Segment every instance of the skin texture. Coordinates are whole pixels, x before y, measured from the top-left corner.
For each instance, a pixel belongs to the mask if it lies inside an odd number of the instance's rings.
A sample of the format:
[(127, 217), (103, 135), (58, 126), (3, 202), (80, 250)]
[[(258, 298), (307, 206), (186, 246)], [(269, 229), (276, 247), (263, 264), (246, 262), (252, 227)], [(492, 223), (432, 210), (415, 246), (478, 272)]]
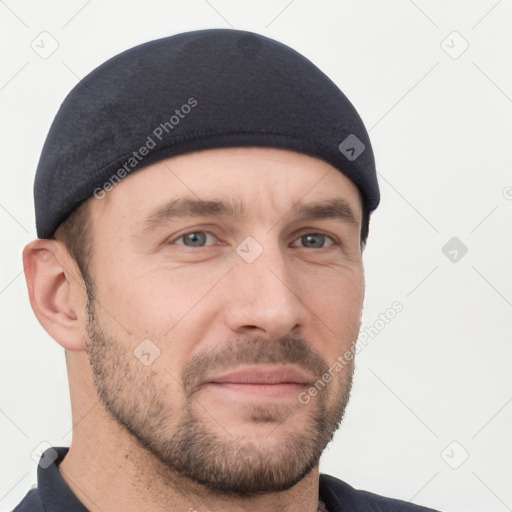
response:
[[(103, 199), (91, 198), (93, 252), (89, 269), (95, 286), (88, 293), (79, 272), (63, 244), (54, 240), (36, 240), (26, 246), (23, 256), (31, 305), (43, 328), (66, 349), (74, 429), (71, 449), (58, 469), (80, 500), (92, 511), (137, 510), (218, 510), (315, 511), (318, 503), (318, 458), (340, 423), (349, 395), (353, 370), (353, 361), (332, 373), (328, 383), (306, 403), (298, 399), (355, 343), (360, 328), (364, 281), (360, 242), (361, 204), (355, 184), (324, 161), (294, 152), (270, 148), (225, 148), (182, 155), (151, 165), (123, 179)], [(144, 230), (144, 221), (153, 210), (174, 198), (238, 200), (244, 207), (244, 215), (194, 215), (171, 219), (150, 230)], [(302, 374), (303, 384), (249, 386), (212, 382), (228, 372), (255, 367), (264, 373), (291, 367)], [(336, 218), (300, 219), (296, 212), (297, 205), (342, 198), (353, 213), (353, 222)]]

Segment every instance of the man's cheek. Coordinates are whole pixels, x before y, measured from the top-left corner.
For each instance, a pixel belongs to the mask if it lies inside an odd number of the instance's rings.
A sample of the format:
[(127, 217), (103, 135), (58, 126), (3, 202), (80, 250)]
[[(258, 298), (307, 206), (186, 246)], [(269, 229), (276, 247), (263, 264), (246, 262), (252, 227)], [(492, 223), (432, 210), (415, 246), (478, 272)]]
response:
[(360, 294), (353, 292), (352, 293), (340, 291), (340, 289), (331, 288), (323, 290), (318, 294), (311, 296), (307, 299), (307, 303), (316, 314), (319, 320), (323, 321), (326, 325), (336, 332), (341, 331), (348, 332), (359, 329), (360, 316), (362, 305), (362, 298)]

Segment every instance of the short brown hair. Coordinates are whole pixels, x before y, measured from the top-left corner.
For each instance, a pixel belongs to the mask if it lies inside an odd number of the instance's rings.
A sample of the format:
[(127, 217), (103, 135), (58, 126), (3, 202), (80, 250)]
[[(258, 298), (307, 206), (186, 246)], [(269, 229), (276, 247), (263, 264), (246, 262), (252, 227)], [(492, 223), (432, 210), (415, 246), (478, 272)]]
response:
[(65, 245), (68, 251), (74, 260), (88, 290), (92, 290), (94, 286), (90, 271), (90, 264), (92, 252), (92, 219), (89, 211), (92, 200), (87, 200), (71, 213), (69, 217), (64, 222), (60, 224), (53, 237), (53, 239), (60, 241)]

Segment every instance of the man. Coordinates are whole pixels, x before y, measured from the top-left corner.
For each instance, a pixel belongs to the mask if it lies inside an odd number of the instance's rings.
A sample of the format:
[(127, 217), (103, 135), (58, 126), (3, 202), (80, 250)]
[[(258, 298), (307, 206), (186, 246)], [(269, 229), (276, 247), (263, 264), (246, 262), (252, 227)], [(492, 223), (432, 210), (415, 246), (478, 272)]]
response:
[(71, 448), (50, 447), (42, 456), (38, 469), (38, 487), (29, 492), (16, 511), (212, 511), (425, 511), (430, 509), (356, 490), (340, 480), (319, 473), (319, 458), (339, 425), (349, 398), (364, 292), (364, 274), (361, 255), (367, 238), (370, 213), (378, 206), (379, 193), (371, 145), (361, 119), (346, 97), (318, 68), (290, 48), (260, 35), (233, 30), (207, 30), (182, 34), (141, 45), (111, 59), (87, 76), (67, 97), (55, 119), (42, 152), (34, 186), (38, 239), (26, 246), (23, 257), (31, 305), (42, 326), (66, 351), (74, 428)]

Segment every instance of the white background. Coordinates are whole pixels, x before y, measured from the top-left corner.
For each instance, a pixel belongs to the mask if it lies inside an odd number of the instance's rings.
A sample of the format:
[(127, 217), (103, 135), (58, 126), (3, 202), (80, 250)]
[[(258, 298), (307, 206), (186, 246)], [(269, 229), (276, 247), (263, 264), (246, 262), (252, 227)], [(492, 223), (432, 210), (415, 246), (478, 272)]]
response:
[[(42, 145), (59, 104), (79, 79), (108, 58), (136, 44), (184, 31), (205, 28), (233, 28), (251, 30), (284, 42), (311, 59), (337, 83), (358, 109), (369, 131), (376, 157), (382, 196), (381, 204), (372, 219), (365, 259), (367, 289), (362, 326), (370, 326), (397, 300), (404, 308), (359, 354), (353, 393), (343, 426), (323, 457), (321, 469), (357, 487), (451, 512), (512, 510), (512, 383), (510, 377), (512, 314), (512, 65), (512, 4), (511, 0), (459, 1), (232, 1), (41, 1), (0, 1), (1, 65), (0, 69), (1, 141), (0, 221), (2, 228), (2, 261), (0, 279), (1, 343), (0, 372), (0, 510), (11, 510), (36, 480), (36, 465), (29, 455), (43, 440), (60, 447), (71, 443), (71, 417), (63, 350), (41, 328), (30, 309), (22, 269), (21, 252), (24, 245), (36, 237), (31, 186)], [(441, 249), (454, 236), (469, 249), (454, 262)], [(46, 50), (57, 40), (58, 49), (44, 60), (31, 48), (43, 38)]]

